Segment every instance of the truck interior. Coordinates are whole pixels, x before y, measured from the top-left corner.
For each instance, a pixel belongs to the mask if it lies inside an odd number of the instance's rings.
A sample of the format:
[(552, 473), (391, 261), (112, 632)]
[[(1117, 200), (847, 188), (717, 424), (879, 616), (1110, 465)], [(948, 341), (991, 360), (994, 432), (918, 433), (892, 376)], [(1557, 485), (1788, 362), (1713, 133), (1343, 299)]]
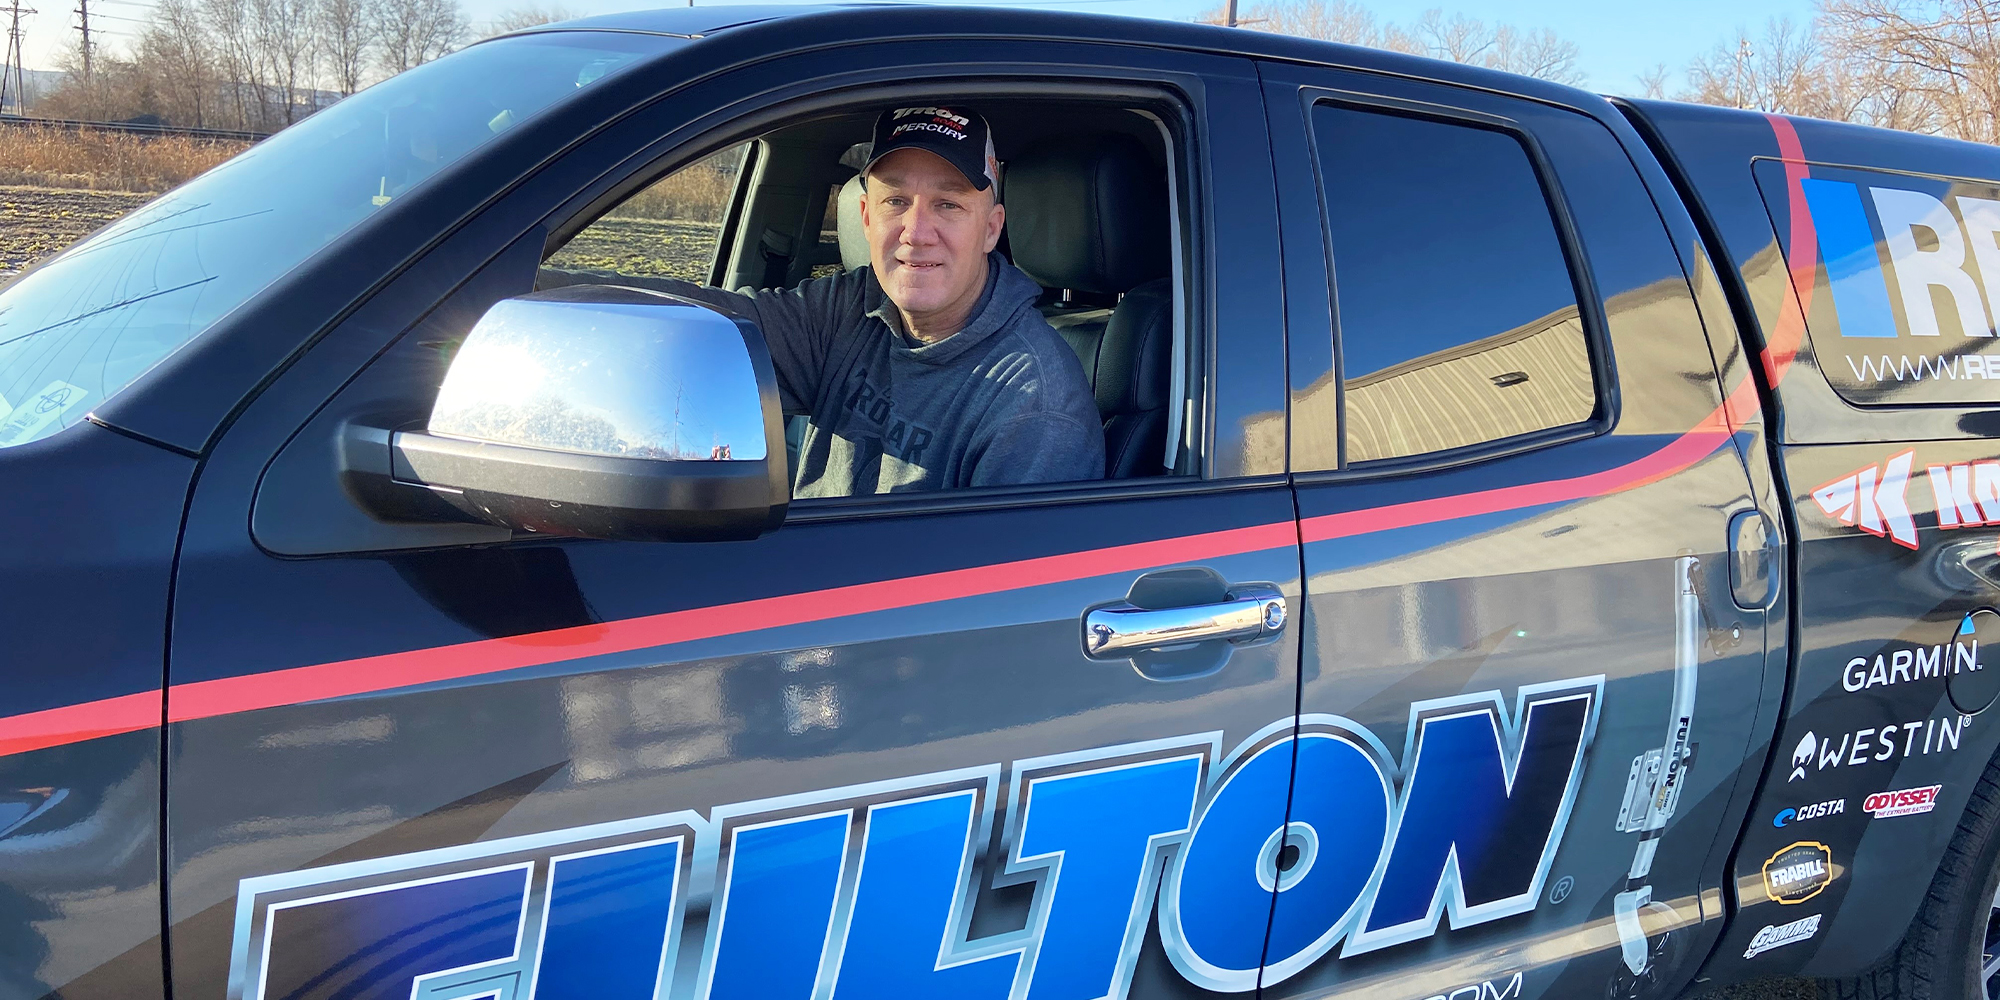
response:
[[(991, 124), (1007, 216), (998, 250), (1045, 290), (1037, 306), (1073, 349), (1094, 389), (1106, 438), (1106, 479), (1129, 479), (1191, 472), (1194, 417), (1193, 345), (1184, 337), (1187, 294), (1182, 203), (1173, 189), (1179, 172), (1169, 150), (1181, 146), (1163, 113), (1110, 103), (1040, 99), (968, 100)], [(867, 162), (870, 131), (882, 102), (786, 124), (653, 181), (572, 234), (547, 260), (548, 265), (624, 271), (627, 266), (731, 289), (781, 288), (867, 266), (870, 252), (862, 229), (860, 168)], [(647, 262), (645, 252), (603, 251), (595, 237), (649, 202), (651, 217), (700, 214), (685, 205), (689, 170), (716, 170), (732, 184), (701, 268), (694, 262)], [(805, 418), (792, 415), (789, 438), (795, 446)], [(684, 231), (628, 239), (690, 239)], [(572, 249), (587, 244), (600, 248), (594, 256)]]

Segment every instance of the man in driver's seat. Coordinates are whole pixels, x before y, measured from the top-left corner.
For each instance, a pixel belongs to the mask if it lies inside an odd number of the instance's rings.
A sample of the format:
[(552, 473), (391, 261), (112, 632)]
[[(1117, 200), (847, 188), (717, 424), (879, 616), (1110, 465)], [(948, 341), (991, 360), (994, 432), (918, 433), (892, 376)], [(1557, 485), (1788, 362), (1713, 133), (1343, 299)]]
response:
[(543, 287), (586, 281), (637, 284), (702, 301), (757, 322), (770, 347), (786, 412), (809, 414), (794, 487), (795, 496), (833, 496), (1096, 479), (1104, 475), (1103, 437), (1093, 394), (1076, 356), (1033, 306), (1042, 289), (995, 251), (1004, 222), (988, 125), (979, 115), (957, 108), (913, 107), (888, 110), (877, 120), (870, 160), (862, 172), (862, 216), (872, 266), (781, 290), (735, 293), (678, 280), (544, 270)]

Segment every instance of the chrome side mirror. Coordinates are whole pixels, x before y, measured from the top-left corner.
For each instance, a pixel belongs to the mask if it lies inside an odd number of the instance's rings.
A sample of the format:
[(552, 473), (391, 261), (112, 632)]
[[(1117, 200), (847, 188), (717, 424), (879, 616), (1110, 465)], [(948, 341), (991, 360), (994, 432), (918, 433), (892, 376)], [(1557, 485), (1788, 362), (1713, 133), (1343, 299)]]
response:
[(500, 301), (479, 319), (450, 365), (424, 430), (350, 429), (345, 445), (348, 490), (378, 517), (425, 520), (442, 503), (471, 518), (520, 531), (593, 538), (656, 541), (748, 539), (781, 523), (790, 498), (776, 378), (761, 334), (753, 324), (663, 293), (617, 286), (575, 285)]

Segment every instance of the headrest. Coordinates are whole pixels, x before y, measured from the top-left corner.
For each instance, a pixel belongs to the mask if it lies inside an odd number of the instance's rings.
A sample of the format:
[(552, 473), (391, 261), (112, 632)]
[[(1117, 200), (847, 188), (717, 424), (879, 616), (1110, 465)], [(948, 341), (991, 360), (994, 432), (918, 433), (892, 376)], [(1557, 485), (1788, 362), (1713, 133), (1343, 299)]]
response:
[(871, 256), (861, 219), (860, 200), (862, 196), (862, 182), (859, 173), (846, 181), (837, 194), (837, 227), (841, 259), (845, 270), (853, 271), (871, 264)]
[(1005, 195), (1010, 242), (1014, 264), (1043, 287), (1100, 293), (1123, 293), (1142, 283), (1169, 275), (1169, 206), (1165, 178), (1137, 138), (1115, 133), (1051, 141), (1026, 152), (1008, 162)]
[(1165, 408), (1170, 393), (1173, 326), (1172, 319), (1172, 285), (1167, 279), (1157, 279), (1135, 287), (1122, 298), (1110, 318), (1098, 351), (1093, 377), (1096, 400), (1101, 414), (1108, 415), (1143, 412)]

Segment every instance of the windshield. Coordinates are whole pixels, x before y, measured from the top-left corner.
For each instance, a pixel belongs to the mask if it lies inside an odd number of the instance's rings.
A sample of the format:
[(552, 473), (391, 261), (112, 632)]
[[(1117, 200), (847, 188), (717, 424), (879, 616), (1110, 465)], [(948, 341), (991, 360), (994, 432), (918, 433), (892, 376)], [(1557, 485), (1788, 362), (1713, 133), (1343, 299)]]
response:
[(86, 413), (328, 243), (493, 137), (570, 94), (661, 48), (664, 38), (603, 32), (551, 32), (484, 42), (392, 78), (322, 111), (141, 208), (0, 290), (0, 449), (43, 438), (81, 420)]

